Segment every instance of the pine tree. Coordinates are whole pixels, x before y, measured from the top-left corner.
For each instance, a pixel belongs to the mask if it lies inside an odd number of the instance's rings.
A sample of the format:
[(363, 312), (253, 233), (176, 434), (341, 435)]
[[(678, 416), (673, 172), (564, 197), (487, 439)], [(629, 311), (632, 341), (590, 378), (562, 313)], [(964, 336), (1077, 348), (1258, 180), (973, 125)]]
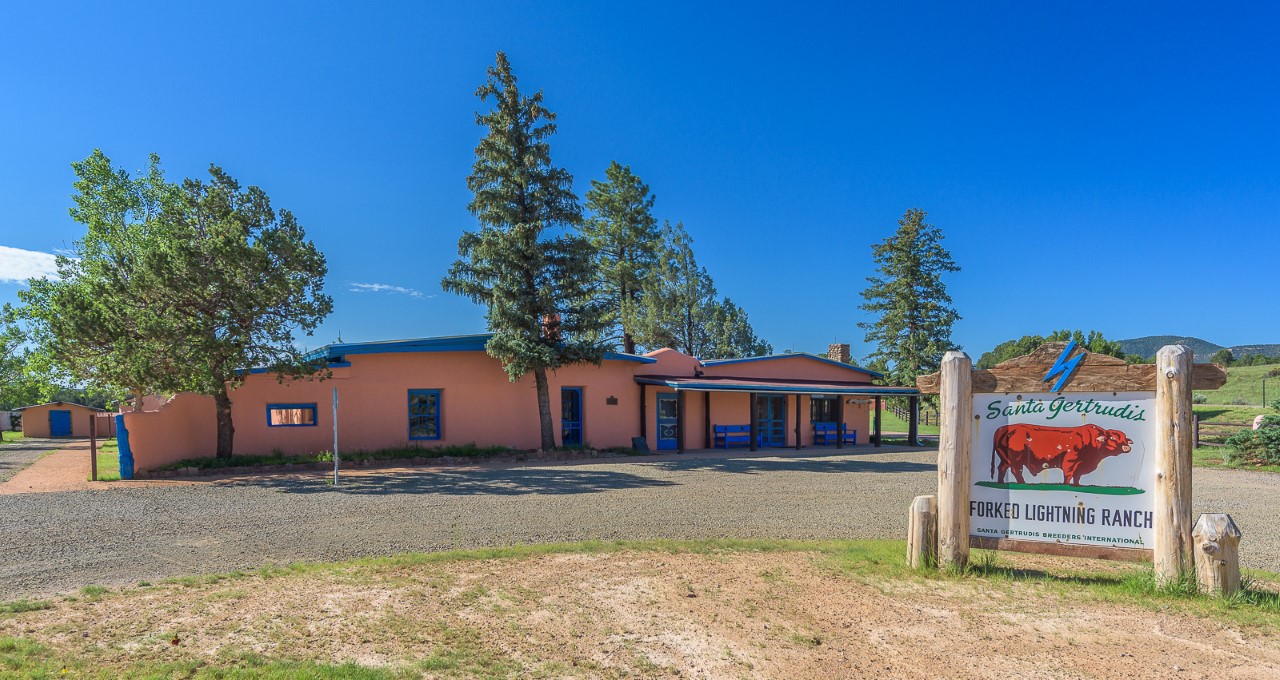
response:
[(549, 140), (556, 130), (555, 114), (543, 107), (543, 92), (522, 96), (505, 53), (497, 52), (496, 65), (487, 69), (488, 79), (475, 92), (482, 102), (494, 101), (493, 110), (476, 114), (476, 122), (488, 130), (478, 145), (468, 185), (474, 196), (468, 207), (480, 224), (480, 230), (464, 232), (459, 241), (459, 256), (442, 282), (443, 288), (487, 306), (486, 321), (493, 335), (485, 350), (500, 361), (512, 382), (530, 373), (534, 375), (543, 449), (555, 448), (547, 371), (567, 364), (602, 361), (604, 351), (598, 340), (605, 326), (605, 312), (594, 296), (595, 275), (591, 243), (573, 231), (583, 221), (577, 198), (572, 189), (572, 175), (551, 162)]
[(909, 209), (901, 219), (896, 234), (872, 247), (878, 275), (866, 278), (870, 285), (861, 293), (866, 301), (860, 308), (876, 317), (875, 321), (858, 323), (866, 331), (865, 340), (877, 348), (868, 358), (872, 364), (886, 366), (886, 378), (897, 385), (914, 385), (916, 376), (938, 370), (944, 352), (958, 347), (951, 338), (953, 324), (960, 319), (941, 279), (943, 273), (960, 271), (942, 243), (943, 236), (938, 228), (924, 221), (927, 213), (919, 209)]
[(586, 194), (587, 207), (594, 215), (584, 223), (583, 232), (596, 251), (596, 267), (600, 281), (600, 295), (608, 309), (610, 327), (615, 328), (625, 353), (634, 353), (644, 287), (653, 274), (661, 253), (662, 235), (651, 212), (655, 199), (648, 187), (629, 168), (614, 161), (606, 170), (606, 181), (591, 180), (592, 187)]

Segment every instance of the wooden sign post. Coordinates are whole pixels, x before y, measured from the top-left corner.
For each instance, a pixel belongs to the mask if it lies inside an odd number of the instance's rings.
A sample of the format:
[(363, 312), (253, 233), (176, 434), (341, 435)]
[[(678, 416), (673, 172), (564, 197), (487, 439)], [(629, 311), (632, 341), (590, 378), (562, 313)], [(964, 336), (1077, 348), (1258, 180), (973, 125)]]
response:
[[(1158, 583), (1165, 584), (1187, 577), (1196, 566), (1192, 540), (1191, 479), (1193, 440), (1192, 390), (1216, 389), (1226, 383), (1225, 369), (1213, 364), (1192, 365), (1193, 352), (1179, 345), (1161, 348), (1155, 364), (1127, 364), (1121, 359), (1080, 350), (1072, 343), (1047, 343), (1028, 355), (1006, 361), (988, 370), (974, 370), (963, 352), (947, 352), (938, 373), (919, 377), (917, 384), (923, 394), (940, 394), (941, 414), (938, 471), (936, 564), (941, 568), (964, 567), (971, 547), (1109, 559), (1153, 562)], [(910, 563), (932, 564), (929, 532), (918, 525), (932, 514), (930, 502), (913, 502)], [(1220, 563), (1214, 573), (1230, 573)], [(1216, 555), (1233, 553), (1234, 545)]]

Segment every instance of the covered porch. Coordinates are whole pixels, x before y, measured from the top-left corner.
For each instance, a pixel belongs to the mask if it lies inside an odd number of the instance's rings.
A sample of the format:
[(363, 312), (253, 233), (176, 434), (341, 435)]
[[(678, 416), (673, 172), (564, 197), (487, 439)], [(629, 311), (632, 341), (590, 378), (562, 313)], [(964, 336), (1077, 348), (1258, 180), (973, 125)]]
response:
[(909, 404), (908, 445), (918, 446), (919, 391), (913, 387), (891, 387), (852, 382), (701, 376), (696, 377), (645, 375), (634, 378), (640, 389), (640, 436), (652, 450), (683, 452), (694, 449), (726, 449), (740, 447), (754, 451), (764, 448), (844, 447), (861, 443), (879, 447), (883, 444), (882, 412), (883, 400), (892, 397), (906, 398)]

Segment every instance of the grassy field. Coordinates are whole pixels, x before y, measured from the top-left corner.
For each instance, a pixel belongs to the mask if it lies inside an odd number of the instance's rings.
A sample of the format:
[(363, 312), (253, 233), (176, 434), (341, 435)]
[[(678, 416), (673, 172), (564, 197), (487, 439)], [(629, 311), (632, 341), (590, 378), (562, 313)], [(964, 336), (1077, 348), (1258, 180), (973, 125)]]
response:
[(1266, 378), (1267, 374), (1274, 370), (1280, 370), (1280, 365), (1268, 366), (1227, 367), (1228, 381), (1221, 389), (1209, 391), (1199, 391), (1194, 394), (1205, 396), (1210, 404), (1234, 404), (1239, 401), (1241, 405), (1260, 406), (1270, 406), (1262, 403), (1262, 381), (1266, 380), (1267, 393), (1266, 398), (1270, 403), (1280, 399), (1280, 377)]
[[(882, 427), (884, 432), (896, 432), (907, 433), (909, 424), (905, 421), (895, 416), (893, 412), (885, 409), (882, 413)], [(935, 425), (925, 425), (921, 424), (919, 427), (919, 434), (931, 434), (935, 435), (939, 433), (939, 426)], [(859, 443), (864, 443), (868, 440), (860, 434), (859, 439)], [(874, 412), (870, 426), (874, 428)]]
[[(904, 564), (902, 541), (800, 541), (723, 539), (703, 541), (589, 542), (370, 558), (338, 563), (300, 564), (109, 589), (93, 585), (61, 598), (0, 603), (0, 677), (394, 678), (399, 677), (640, 677), (680, 675), (821, 677), (852, 672), (847, 663), (871, 654), (920, 664), (918, 639), (968, 640), (968, 653), (979, 655), (1025, 633), (1027, 612), (1036, 611), (1037, 657), (1061, 652), (1069, 662), (1111, 642), (1122, 623), (1127, 635), (1172, 627), (1206, 647), (1217, 630), (1231, 628), (1231, 668), (1266, 650), (1265, 641), (1280, 633), (1280, 600), (1272, 574), (1251, 574), (1241, 595), (1226, 601), (1191, 595), (1186, 588), (1157, 589), (1147, 566), (977, 551), (964, 573), (913, 572)], [(859, 617), (884, 617), (871, 630), (913, 631), (870, 643)], [(1132, 652), (1162, 653), (1131, 638)], [(946, 675), (938, 666), (921, 675)]]
[(20, 440), (24, 438), (23, 434), (21, 432), (9, 431), (0, 432), (0, 444), (12, 442)]

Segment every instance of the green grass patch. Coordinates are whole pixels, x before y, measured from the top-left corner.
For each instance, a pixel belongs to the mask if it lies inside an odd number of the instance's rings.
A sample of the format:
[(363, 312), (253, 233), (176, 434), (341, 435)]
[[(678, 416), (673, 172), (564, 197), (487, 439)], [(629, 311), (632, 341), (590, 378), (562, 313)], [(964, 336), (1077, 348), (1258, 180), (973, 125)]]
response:
[[(117, 453), (113, 452), (104, 452), (100, 450), (96, 456), (97, 476), (97, 481), (117, 481), (121, 479), (119, 471), (119, 458)], [(92, 472), (88, 478), (92, 479)]]
[(15, 442), (23, 439), (24, 437), (23, 432), (11, 431), (0, 432), (0, 444)]
[(1083, 485), (1072, 485), (1060, 483), (1044, 483), (1040, 484), (1011, 482), (1007, 483), (980, 481), (976, 485), (995, 489), (1029, 491), (1064, 491), (1105, 495), (1136, 495), (1145, 493), (1144, 490), (1131, 487), (1097, 486)]
[[(370, 452), (363, 451), (341, 452), (339, 457), (344, 461), (385, 461), (411, 459), (417, 457), (429, 458), (456, 457), (482, 458), (515, 454), (517, 450), (499, 446), (483, 447), (473, 444), (425, 448), (408, 446), (384, 449)], [(156, 469), (160, 470), (174, 470), (188, 467), (200, 469), (214, 469), (231, 467), (259, 466), (293, 464), (333, 463), (333, 453), (327, 451), (305, 455), (286, 455), (281, 452), (265, 455), (239, 455), (226, 458), (199, 458), (182, 460)]]
[(24, 599), (0, 603), (0, 614), (12, 614), (33, 611), (46, 610), (54, 607), (54, 603), (46, 600), (37, 600)]
[[(1227, 368), (1227, 381), (1224, 386), (1216, 390), (1198, 391), (1193, 394), (1205, 396), (1207, 404), (1244, 405), (1259, 407), (1268, 407), (1262, 400), (1262, 380), (1267, 380), (1267, 401), (1272, 402), (1280, 398), (1280, 364), (1267, 366), (1233, 366)], [(1276, 375), (1267, 377), (1273, 371), (1277, 371)]]
[(1203, 446), (1195, 449), (1193, 453), (1193, 465), (1200, 467), (1214, 467), (1243, 470), (1280, 473), (1280, 465), (1260, 463), (1241, 458), (1231, 448), (1223, 446)]
[[(883, 432), (899, 432), (904, 433), (908, 432), (909, 424), (908, 422), (899, 418), (890, 410), (883, 410), (881, 424)], [(918, 434), (928, 434), (935, 435), (939, 434), (939, 426), (935, 424), (933, 425), (927, 425), (919, 424)], [(859, 433), (859, 438), (860, 442), (864, 442), (869, 441), (871, 432), (867, 432), (864, 437), (863, 433)], [(868, 426), (874, 429), (874, 413), (872, 413), (872, 418)]]

